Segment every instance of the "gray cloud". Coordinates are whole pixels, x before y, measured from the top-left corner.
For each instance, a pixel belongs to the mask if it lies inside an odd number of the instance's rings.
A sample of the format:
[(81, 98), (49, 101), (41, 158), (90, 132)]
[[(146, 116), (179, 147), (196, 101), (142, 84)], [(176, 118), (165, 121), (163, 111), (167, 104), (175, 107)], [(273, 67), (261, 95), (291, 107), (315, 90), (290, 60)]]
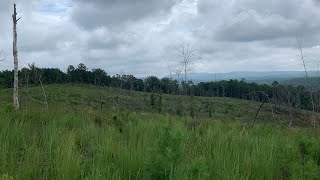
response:
[(162, 14), (168, 13), (174, 5), (178, 3), (178, 0), (122, 0), (93, 0), (89, 1), (85, 0), (79, 0), (74, 8), (72, 16), (76, 23), (85, 28), (91, 29), (92, 28), (108, 26), (113, 26), (143, 19), (147, 17)]
[[(225, 1), (218, 3), (216, 1), (200, 0), (199, 3), (198, 8), (201, 19), (208, 28), (215, 30), (214, 36), (217, 40), (234, 41), (257, 41), (270, 40), (288, 37), (295, 37), (297, 34), (307, 36), (313, 36), (317, 34), (320, 27), (320, 18), (319, 7), (315, 6), (315, 0), (295, 0), (269, 1), (242, 0), (234, 1)], [(211, 22), (207, 21), (209, 16), (213, 18)]]
[[(139, 76), (168, 74), (167, 64), (171, 64), (175, 68), (179, 68), (179, 58), (175, 47), (182, 42), (190, 42), (202, 59), (193, 64), (192, 72), (222, 72), (244, 70), (298, 70), (302, 69), (296, 42), (296, 35), (303, 38), (304, 52), (310, 68), (312, 68), (312, 61), (320, 56), (320, 0), (283, 0), (279, 1), (233, 0), (111, 0), (80, 0), (76, 1), (66, 0), (33, 0), (29, 1), (17, 0), (19, 15), (23, 16), (18, 26), (19, 34), (19, 55), (22, 66), (34, 62), (43, 67), (58, 67), (64, 69), (70, 64), (76, 65), (81, 62), (85, 63), (89, 68), (101, 67), (113, 74), (122, 72), (135, 74)], [(4, 24), (0, 30), (0, 50), (4, 49), (8, 54), (12, 54), (12, 24), (11, 19), (12, 3), (8, 1), (0, 1), (0, 20)], [(0, 69), (12, 69), (12, 62), (10, 61), (0, 63)]]

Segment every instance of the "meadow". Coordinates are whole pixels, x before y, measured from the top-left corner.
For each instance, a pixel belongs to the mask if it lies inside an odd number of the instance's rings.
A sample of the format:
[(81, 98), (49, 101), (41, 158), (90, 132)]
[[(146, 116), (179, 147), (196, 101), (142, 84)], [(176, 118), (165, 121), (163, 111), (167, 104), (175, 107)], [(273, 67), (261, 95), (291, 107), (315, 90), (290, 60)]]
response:
[[(44, 87), (47, 99), (47, 104), (41, 87), (33, 87), (28, 90), (22, 88), (20, 96), (21, 109), (16, 111), (11, 104), (12, 94), (12, 89), (0, 90), (0, 179), (320, 179), (320, 129), (308, 128), (308, 117), (306, 111), (297, 111), (295, 118), (294, 127), (287, 127), (287, 118), (285, 114), (276, 114), (274, 118), (268, 106), (263, 107), (254, 126), (252, 121), (260, 104), (256, 102), (226, 98), (220, 98), (188, 97), (191, 103), (186, 106), (181, 102), (182, 96), (156, 95), (140, 92), (133, 92), (106, 87), (102, 87), (83, 85), (49, 85)], [(188, 113), (179, 114), (181, 108), (194, 113), (193, 118)], [(157, 103), (161, 98), (161, 105)], [(153, 100), (152, 96), (158, 97)]]

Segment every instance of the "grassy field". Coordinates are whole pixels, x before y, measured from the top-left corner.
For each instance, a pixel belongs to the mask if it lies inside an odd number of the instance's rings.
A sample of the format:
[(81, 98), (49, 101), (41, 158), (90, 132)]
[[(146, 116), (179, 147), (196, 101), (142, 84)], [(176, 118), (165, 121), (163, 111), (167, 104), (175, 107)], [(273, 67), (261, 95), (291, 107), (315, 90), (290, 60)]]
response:
[[(178, 179), (320, 179), (320, 129), (298, 128), (289, 128), (285, 126), (287, 119), (284, 114), (277, 114), (273, 120), (270, 110), (267, 105), (263, 110), (254, 127), (250, 126), (259, 104), (254, 102), (224, 98), (204, 98), (196, 97), (192, 101), (193, 106), (182, 107), (188, 110), (195, 108), (195, 117), (191, 118), (188, 114), (177, 117), (177, 111), (183, 103), (178, 103), (182, 97), (163, 95), (161, 110), (157, 105), (151, 106), (149, 94), (105, 88), (100, 89), (94, 86), (68, 85), (50, 85), (45, 87), (49, 108), (46, 107), (45, 99), (41, 87), (31, 88), (27, 99), (25, 89), (21, 89), (21, 110), (15, 111), (10, 104), (12, 95), (11, 90), (0, 90), (0, 179)], [(296, 124), (306, 122), (305, 112), (299, 111), (296, 116)], [(208, 105), (212, 106), (211, 118), (207, 109)]]

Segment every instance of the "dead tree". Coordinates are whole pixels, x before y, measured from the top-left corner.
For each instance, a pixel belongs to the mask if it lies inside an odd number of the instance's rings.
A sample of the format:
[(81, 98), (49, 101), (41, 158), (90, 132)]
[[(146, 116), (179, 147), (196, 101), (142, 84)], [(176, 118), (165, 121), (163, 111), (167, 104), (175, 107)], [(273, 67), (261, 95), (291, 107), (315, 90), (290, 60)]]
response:
[(181, 64), (182, 62), (184, 74), (184, 88), (183, 86), (185, 99), (185, 104), (187, 104), (187, 88), (188, 84), (187, 79), (187, 72), (190, 71), (190, 67), (191, 63), (198, 59), (200, 59), (200, 57), (196, 55), (196, 49), (193, 49), (190, 44), (188, 44), (182, 43), (177, 49), (180, 54), (180, 55), (182, 59)]
[(14, 66), (14, 87), (13, 98), (14, 106), (17, 108), (15, 109), (19, 109), (19, 88), (18, 83), (19, 85), (18, 72), (18, 58), (17, 41), (17, 25), (18, 21), (22, 18), (17, 18), (16, 5), (15, 3), (14, 5), (14, 11), (12, 15), (13, 23), (13, 48)]
[(169, 75), (170, 84), (169, 85), (170, 89), (169, 90), (169, 94), (172, 95), (173, 93), (173, 85), (172, 81), (173, 81), (172, 75), (172, 71), (173, 71), (170, 65), (168, 65)]
[(173, 86), (172, 82), (173, 80), (172, 75), (172, 71), (173, 71), (170, 65), (168, 65), (169, 75), (170, 82), (169, 87), (170, 87), (169, 92), (170, 96), (172, 94)]
[(253, 127), (255, 123), (259, 113), (261, 109), (266, 102), (266, 101), (265, 97), (262, 103), (259, 107), (255, 115), (254, 119), (252, 123), (252, 126), (250, 127)]
[(180, 95), (180, 79), (181, 71), (183, 70), (179, 69), (174, 71), (176, 72), (175, 73), (177, 77), (178, 81), (178, 90), (177, 95)]
[(46, 108), (50, 107), (48, 105), (48, 103), (47, 96), (43, 85), (42, 82), (41, 77), (42, 79), (42, 74), (40, 74), (39, 77), (39, 82), (41, 86), (42, 90), (45, 100)]
[(260, 100), (262, 97), (262, 104), (261, 104), (256, 112), (254, 119), (252, 123), (252, 125), (253, 127), (255, 123), (260, 111), (264, 104), (268, 102), (270, 104), (272, 115), (273, 120), (275, 123), (274, 109), (271, 101), (269, 97), (265, 92), (261, 91), (256, 91), (258, 92), (253, 93), (253, 97), (254, 96), (258, 98), (255, 100)]
[(315, 112), (319, 112), (320, 108), (319, 99), (320, 101), (319, 94), (320, 96), (319, 92), (316, 92), (317, 88), (316, 86), (320, 84), (320, 76), (319, 72), (320, 64), (320, 60), (318, 59), (316, 60), (315, 60), (313, 65), (317, 67), (316, 68), (315, 81), (311, 83), (309, 83), (313, 85), (314, 95), (314, 96)]
[(297, 42), (299, 47), (301, 60), (302, 61), (305, 73), (305, 77), (307, 82), (308, 90), (309, 91), (312, 105), (312, 113), (313, 125), (314, 129), (316, 126), (315, 109), (315, 105), (314, 101), (313, 94), (310, 84), (310, 82), (307, 69), (306, 67), (306, 63), (304, 58), (302, 46), (302, 42), (301, 38), (300, 41), (297, 36)]
[(48, 102), (48, 100), (47, 95), (45, 90), (41, 79), (42, 77), (42, 72), (33, 62), (32, 64), (28, 64), (30, 72), (29, 71), (28, 78), (28, 82), (30, 78), (30, 74), (32, 74), (32, 78), (35, 83), (39, 83), (41, 87), (44, 98), (44, 103), (46, 106), (47, 109), (49, 107)]
[(290, 128), (293, 124), (295, 112), (301, 105), (300, 95), (303, 90), (304, 89), (299, 87), (295, 87), (291, 85), (283, 86), (285, 85), (279, 85), (278, 88), (277, 92), (278, 98), (278, 105), (279, 109), (278, 110), (282, 111), (282, 110), (287, 112), (288, 121), (288, 125)]
[(180, 95), (181, 91), (180, 93), (180, 76), (182, 71), (183, 70), (179, 69), (175, 71), (175, 73), (178, 79), (178, 85), (177, 92), (178, 90), (177, 95), (179, 95), (178, 98), (179, 98), (176, 110), (178, 115), (182, 115), (183, 114), (181, 109), (183, 109), (182, 100), (180, 97), (181, 93)]
[(286, 86), (283, 90), (282, 95), (283, 99), (284, 97), (283, 102), (285, 102), (285, 106), (287, 107), (288, 114), (288, 118), (289, 122), (288, 125), (290, 128), (293, 124), (294, 117), (295, 111), (300, 104), (300, 97), (301, 89), (293, 87), (289, 85), (290, 86)]

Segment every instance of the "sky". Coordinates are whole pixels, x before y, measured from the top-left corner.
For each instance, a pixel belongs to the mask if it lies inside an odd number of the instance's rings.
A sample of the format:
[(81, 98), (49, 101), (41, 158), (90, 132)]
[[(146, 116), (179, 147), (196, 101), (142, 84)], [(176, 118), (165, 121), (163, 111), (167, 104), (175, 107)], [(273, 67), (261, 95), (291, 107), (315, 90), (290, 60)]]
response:
[[(57, 67), (65, 71), (68, 65), (76, 66), (80, 63), (84, 63), (89, 68), (102, 68), (110, 74), (132, 74), (142, 78), (149, 75), (163, 76), (169, 74), (169, 66), (173, 71), (182, 68), (182, 59), (177, 48), (182, 44), (189, 44), (200, 59), (194, 60), (190, 66), (190, 73), (211, 73), (239, 71), (288, 71), (303, 70), (303, 67), (297, 42), (297, 37), (301, 42), (308, 70), (316, 70), (320, 61), (320, 0), (270, 0), (266, 1), (248, 0), (16, 0), (18, 16), (23, 18), (18, 22), (18, 44), (20, 67), (25, 67), (31, 62), (41, 67)], [(12, 52), (12, 18), (13, 0), (0, 0), (0, 18), (1, 22), (0, 35), (0, 49), (8, 55), (6, 61), (0, 63), (0, 70), (13, 69)]]

